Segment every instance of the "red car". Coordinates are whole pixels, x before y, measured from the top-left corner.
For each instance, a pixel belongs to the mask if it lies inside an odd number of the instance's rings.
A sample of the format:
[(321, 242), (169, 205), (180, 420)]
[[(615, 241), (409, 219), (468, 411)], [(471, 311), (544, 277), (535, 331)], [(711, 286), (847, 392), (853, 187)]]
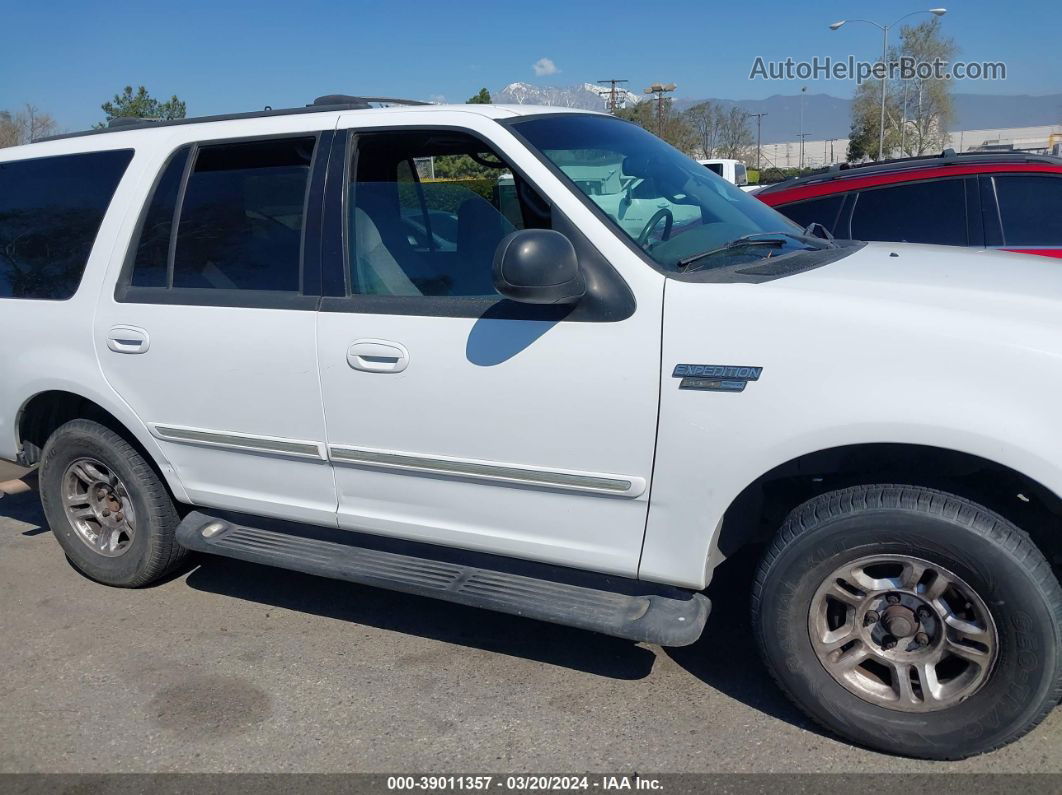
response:
[(856, 166), (842, 165), (790, 181), (771, 185), (753, 194), (804, 227), (817, 221), (838, 238), (995, 248), (1062, 258), (1062, 158), (1021, 153), (956, 153), (950, 149), (935, 157), (908, 158)]

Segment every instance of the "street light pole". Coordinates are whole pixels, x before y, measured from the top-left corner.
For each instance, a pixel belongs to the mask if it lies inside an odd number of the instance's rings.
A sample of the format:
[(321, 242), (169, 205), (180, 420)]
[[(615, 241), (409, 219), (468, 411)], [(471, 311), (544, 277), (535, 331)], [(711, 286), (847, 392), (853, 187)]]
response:
[(830, 24), (828, 29), (836, 31), (849, 22), (862, 22), (878, 28), (883, 34), (883, 46), (882, 65), (883, 69), (881, 83), (881, 98), (879, 132), (879, 152), (878, 157), (879, 161), (883, 159), (884, 130), (886, 93), (886, 83), (888, 68), (887, 42), (889, 29), (896, 26), (901, 21), (916, 14), (929, 13), (941, 18), (948, 10), (944, 8), (934, 8), (926, 11), (917, 11), (911, 12), (901, 17), (889, 25), (882, 25), (876, 22), (864, 19), (843, 20)]
[(762, 145), (761, 144), (761, 118), (769, 114), (765, 113), (757, 113), (755, 114), (749, 114), (749, 116), (755, 117), (757, 121), (757, 170), (760, 170), (761, 166)]

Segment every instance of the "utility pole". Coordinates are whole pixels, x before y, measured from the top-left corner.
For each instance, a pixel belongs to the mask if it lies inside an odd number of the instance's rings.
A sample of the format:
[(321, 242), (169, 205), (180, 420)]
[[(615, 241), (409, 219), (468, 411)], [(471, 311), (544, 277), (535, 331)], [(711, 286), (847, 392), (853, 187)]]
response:
[(834, 147), (833, 145), (837, 138), (829, 138), (824, 143), (824, 154), (825, 152), (825, 144), (828, 143), (830, 144), (829, 164), (832, 164), (834, 161)]
[(619, 102), (617, 88), (618, 84), (628, 83), (629, 81), (625, 79), (607, 79), (603, 80), (599, 80), (597, 84), (604, 85), (610, 85), (610, 91), (606, 102), (608, 111), (614, 116), (619, 106)]
[(674, 83), (653, 83), (643, 91), (646, 94), (656, 94), (657, 134), (663, 138), (665, 113), (665, 95), (674, 92), (677, 87)]
[(802, 131), (797, 134), (800, 140), (799, 153), (799, 169), (803, 170), (804, 166), (805, 140), (810, 134)]
[(769, 114), (765, 113), (750, 113), (749, 116), (757, 118), (757, 162), (756, 167), (758, 172), (761, 167), (761, 156), (762, 152), (761, 139), (761, 118)]
[(804, 105), (806, 93), (806, 86), (801, 87), (800, 116), (800, 168), (803, 169), (804, 159), (804, 143), (805, 139), (804, 126)]

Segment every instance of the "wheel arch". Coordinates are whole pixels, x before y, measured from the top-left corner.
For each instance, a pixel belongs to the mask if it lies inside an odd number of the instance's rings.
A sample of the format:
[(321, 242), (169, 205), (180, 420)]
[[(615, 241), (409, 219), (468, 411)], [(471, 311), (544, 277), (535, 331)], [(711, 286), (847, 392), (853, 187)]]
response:
[(945, 448), (909, 443), (867, 443), (840, 446), (802, 454), (768, 470), (743, 489), (727, 506), (713, 549), (714, 563), (720, 563), (743, 548), (769, 541), (792, 509), (819, 494), (852, 486), (884, 483), (931, 487), (970, 499), (1009, 519), (1029, 534), (1048, 560), (1058, 567), (1062, 561), (1062, 497), (1032, 477), (1006, 465), (977, 455)]
[(89, 396), (64, 388), (52, 388), (38, 391), (22, 403), (15, 416), (14, 426), (19, 463), (29, 467), (38, 464), (48, 438), (63, 424), (75, 419), (88, 419), (98, 422), (121, 436), (137, 449), (166, 485), (175, 500), (185, 503), (189, 501), (183, 486), (146, 427), (136, 419), (120, 418), (118, 414), (126, 414), (119, 408), (116, 412)]

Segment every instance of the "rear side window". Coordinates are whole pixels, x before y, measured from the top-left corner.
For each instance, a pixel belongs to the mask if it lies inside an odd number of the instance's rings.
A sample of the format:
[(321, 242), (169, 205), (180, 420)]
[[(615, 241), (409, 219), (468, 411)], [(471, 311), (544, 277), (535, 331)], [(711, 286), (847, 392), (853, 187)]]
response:
[(132, 150), (114, 150), (0, 163), (0, 298), (64, 300), (73, 296), (79, 285), (100, 226), (115, 191), (132, 157)]
[(1062, 176), (1045, 176), (1003, 176), (994, 178), (1005, 245), (1062, 246)]
[(832, 234), (837, 234), (837, 221), (844, 199), (844, 194), (835, 194), (826, 197), (793, 203), (789, 205), (776, 207), (777, 210), (792, 220), (803, 228), (807, 228), (812, 223), (820, 223)]
[(302, 246), (308, 182), (317, 137), (307, 136), (194, 147), (178, 150), (165, 166), (146, 211), (133, 258), (130, 286), (175, 290), (262, 291), (300, 293)]
[(968, 244), (966, 211), (965, 182), (959, 178), (878, 188), (864, 191), (858, 195), (852, 220), (852, 238), (859, 240), (923, 243), (964, 246)]

